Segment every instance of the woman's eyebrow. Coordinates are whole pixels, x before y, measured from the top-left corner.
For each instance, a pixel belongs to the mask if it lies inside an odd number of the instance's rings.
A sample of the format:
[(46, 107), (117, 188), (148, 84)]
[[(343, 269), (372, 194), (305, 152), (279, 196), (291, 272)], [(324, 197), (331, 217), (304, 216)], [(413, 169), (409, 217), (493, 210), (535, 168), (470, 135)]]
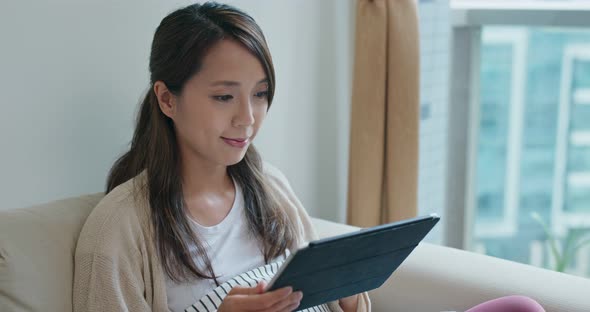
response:
[[(222, 80), (220, 81), (216, 81), (210, 84), (210, 86), (240, 86), (241, 84), (241, 83), (237, 81)], [(268, 78), (264, 78), (257, 82), (257, 85), (263, 83), (268, 83)]]
[(240, 84), (239, 82), (235, 81), (230, 81), (224, 80), (222, 81), (217, 81), (210, 84), (210, 86), (239, 86)]
[(257, 84), (257, 85), (260, 84), (265, 83), (269, 83), (269, 79), (268, 78), (264, 78), (260, 80)]

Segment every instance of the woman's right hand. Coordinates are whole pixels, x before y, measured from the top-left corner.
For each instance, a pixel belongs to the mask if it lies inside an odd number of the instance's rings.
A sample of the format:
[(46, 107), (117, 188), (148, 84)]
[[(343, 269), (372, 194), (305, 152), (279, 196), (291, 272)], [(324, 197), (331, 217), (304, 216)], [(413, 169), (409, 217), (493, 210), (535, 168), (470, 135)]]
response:
[(219, 307), (218, 312), (256, 311), (257, 312), (281, 312), (286, 311), (290, 312), (295, 310), (299, 305), (302, 298), (301, 291), (293, 292), (291, 287), (287, 287), (269, 292), (263, 292), (267, 282), (262, 281), (258, 283), (256, 287), (243, 287), (237, 286), (232, 288)]

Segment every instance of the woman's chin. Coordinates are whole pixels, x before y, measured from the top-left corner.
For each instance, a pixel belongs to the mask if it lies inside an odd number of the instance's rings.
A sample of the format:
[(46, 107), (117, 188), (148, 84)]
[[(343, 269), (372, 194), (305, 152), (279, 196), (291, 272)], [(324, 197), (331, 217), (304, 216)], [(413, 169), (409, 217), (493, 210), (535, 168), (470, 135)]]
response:
[(239, 162), (243, 160), (245, 156), (245, 152), (238, 155), (236, 155), (232, 157), (228, 157), (226, 160), (226, 166), (230, 166), (238, 164)]

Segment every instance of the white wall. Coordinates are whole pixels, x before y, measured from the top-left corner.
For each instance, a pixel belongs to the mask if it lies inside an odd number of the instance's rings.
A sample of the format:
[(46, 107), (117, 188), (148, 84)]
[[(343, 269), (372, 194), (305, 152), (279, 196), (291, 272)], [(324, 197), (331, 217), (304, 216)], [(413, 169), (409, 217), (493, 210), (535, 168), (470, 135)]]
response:
[[(0, 5), (0, 92), (2, 101), (0, 119), (0, 209), (16, 208), (65, 197), (103, 190), (106, 174), (115, 158), (125, 150), (131, 137), (137, 104), (148, 83), (148, 57), (152, 36), (159, 22), (166, 14), (190, 1), (158, 1), (154, 0), (98, 1), (55, 0), (48, 2), (3, 1)], [(350, 70), (352, 60), (353, 8), (352, 1), (325, 0), (285, 1), (242, 1), (229, 1), (255, 17), (266, 34), (277, 70), (277, 92), (270, 114), (257, 142), (265, 158), (283, 170), (297, 193), (312, 215), (335, 220), (344, 220), (344, 214), (348, 150)]]
[(305, 1), (230, 1), (253, 15), (261, 25), (267, 37), (276, 67), (277, 75), (277, 94), (266, 125), (258, 138), (258, 145), (266, 159), (279, 167), (286, 174), (299, 197), (310, 213), (316, 216), (339, 221), (345, 221), (346, 190), (347, 185), (350, 107), (350, 94), (354, 24), (353, 26), (353, 2), (336, 0), (326, 1), (309, 0)]
[[(20, 207), (66, 197), (103, 190), (106, 174), (112, 163), (126, 148), (131, 136), (138, 103), (148, 84), (148, 56), (153, 33), (162, 18), (171, 11), (192, 1), (129, 0), (125, 1), (71, 0), (56, 0), (35, 4), (19, 1), (0, 2), (0, 88), (2, 112), (0, 116), (0, 210)], [(277, 93), (268, 118), (256, 142), (264, 157), (279, 167), (286, 174), (299, 197), (312, 215), (338, 221), (345, 221), (352, 57), (354, 26), (354, 4), (352, 0), (297, 0), (232, 0), (228, 2), (250, 13), (259, 23), (267, 36), (277, 73)], [(448, 49), (448, 0), (436, 2), (420, 2), (422, 73), (421, 87), (423, 116), (421, 124), (419, 213), (442, 212), (444, 207), (444, 166), (446, 151), (446, 80)], [(429, 237), (431, 241), (440, 242), (438, 230)]]

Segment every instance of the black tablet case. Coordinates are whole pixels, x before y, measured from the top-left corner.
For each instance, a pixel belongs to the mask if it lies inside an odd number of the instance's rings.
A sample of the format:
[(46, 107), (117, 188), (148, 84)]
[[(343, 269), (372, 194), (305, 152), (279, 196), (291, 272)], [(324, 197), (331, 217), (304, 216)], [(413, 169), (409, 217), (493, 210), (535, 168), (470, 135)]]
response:
[(299, 250), (286, 260), (268, 291), (290, 286), (296, 291), (302, 290), (303, 297), (298, 310), (303, 309), (378, 288), (384, 283), (435, 225), (440, 217), (434, 216), (421, 217), (365, 229), (354, 232), (310, 242), (308, 247)]

